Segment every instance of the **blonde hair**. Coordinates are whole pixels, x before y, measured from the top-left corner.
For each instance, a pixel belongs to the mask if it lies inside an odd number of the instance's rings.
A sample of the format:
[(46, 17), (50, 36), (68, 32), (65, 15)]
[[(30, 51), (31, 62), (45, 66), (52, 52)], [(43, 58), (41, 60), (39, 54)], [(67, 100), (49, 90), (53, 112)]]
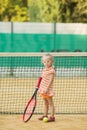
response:
[(53, 63), (54, 61), (54, 59), (52, 55), (48, 53), (49, 54), (45, 54), (42, 58), (42, 62), (45, 57), (49, 58)]

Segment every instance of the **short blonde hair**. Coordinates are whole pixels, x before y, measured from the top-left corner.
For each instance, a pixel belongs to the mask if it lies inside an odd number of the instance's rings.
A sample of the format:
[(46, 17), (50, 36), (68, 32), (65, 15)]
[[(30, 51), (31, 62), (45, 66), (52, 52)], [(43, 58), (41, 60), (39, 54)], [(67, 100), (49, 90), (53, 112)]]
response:
[(42, 60), (42, 62), (45, 57), (49, 58), (53, 63), (54, 61), (54, 59), (52, 55), (48, 53), (44, 55), (43, 54)]

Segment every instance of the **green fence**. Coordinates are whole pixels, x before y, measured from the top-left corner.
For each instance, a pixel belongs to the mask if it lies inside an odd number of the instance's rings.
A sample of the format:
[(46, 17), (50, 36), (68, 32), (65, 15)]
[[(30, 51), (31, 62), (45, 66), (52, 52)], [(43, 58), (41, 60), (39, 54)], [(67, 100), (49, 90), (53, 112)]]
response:
[(87, 50), (87, 24), (65, 24), (41, 23), (2, 23), (1, 21), (0, 26), (0, 52), (44, 52), (42, 51), (47, 52), (67, 52), (65, 51), (72, 52), (79, 51), (86, 52)]

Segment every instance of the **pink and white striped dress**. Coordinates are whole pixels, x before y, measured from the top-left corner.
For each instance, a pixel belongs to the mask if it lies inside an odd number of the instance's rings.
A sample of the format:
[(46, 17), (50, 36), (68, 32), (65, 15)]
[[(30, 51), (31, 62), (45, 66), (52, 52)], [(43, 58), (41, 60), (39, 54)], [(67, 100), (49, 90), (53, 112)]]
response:
[[(48, 68), (43, 69), (41, 77), (42, 77), (42, 80), (40, 85), (39, 92), (40, 94), (44, 94), (47, 87), (49, 83), (50, 76), (52, 73), (55, 77), (55, 70), (53, 66)], [(49, 88), (47, 95), (49, 96), (53, 96), (54, 92), (53, 91), (53, 82)]]

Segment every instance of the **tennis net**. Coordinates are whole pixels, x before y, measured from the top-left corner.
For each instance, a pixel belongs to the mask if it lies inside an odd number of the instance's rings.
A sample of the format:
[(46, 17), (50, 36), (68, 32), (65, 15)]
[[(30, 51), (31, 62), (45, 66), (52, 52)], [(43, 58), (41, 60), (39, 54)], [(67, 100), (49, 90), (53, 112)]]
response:
[[(27, 102), (33, 94), (38, 77), (41, 75), (42, 70), (44, 66), (41, 62), (41, 57), (45, 54), (43, 53), (0, 53), (0, 114), (22, 114), (24, 110), (25, 106)], [(71, 113), (78, 114), (83, 113), (87, 113), (87, 53), (79, 53), (75, 52), (77, 53), (51, 53), (54, 57), (54, 65), (56, 72), (56, 74), (54, 82), (54, 89), (55, 93), (54, 98), (55, 112), (58, 113)], [(37, 98), (37, 106), (35, 112), (37, 114), (39, 114), (43, 112), (43, 103), (42, 99), (38, 93)]]

